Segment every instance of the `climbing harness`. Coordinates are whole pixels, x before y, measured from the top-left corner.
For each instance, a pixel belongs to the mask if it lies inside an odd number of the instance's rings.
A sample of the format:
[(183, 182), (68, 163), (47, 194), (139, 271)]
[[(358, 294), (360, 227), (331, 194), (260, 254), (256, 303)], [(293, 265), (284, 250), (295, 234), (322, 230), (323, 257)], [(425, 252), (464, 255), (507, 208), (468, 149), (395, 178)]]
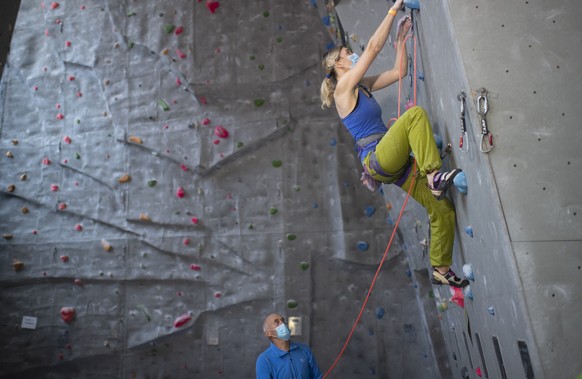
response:
[(488, 111), (488, 97), (487, 99), (488, 91), (484, 88), (480, 88), (477, 92), (477, 107), (478, 113), (480, 117), (481, 122), (482, 134), (480, 148), (481, 153), (487, 153), (491, 151), (494, 147), (493, 142), (493, 137), (490, 133), (488, 129), (487, 124), (486, 115)]
[(464, 152), (468, 152), (469, 148), (467, 137), (465, 118), (465, 104), (466, 94), (462, 89), (456, 98), (460, 101), (460, 119), (461, 133), (459, 139), (459, 149)]

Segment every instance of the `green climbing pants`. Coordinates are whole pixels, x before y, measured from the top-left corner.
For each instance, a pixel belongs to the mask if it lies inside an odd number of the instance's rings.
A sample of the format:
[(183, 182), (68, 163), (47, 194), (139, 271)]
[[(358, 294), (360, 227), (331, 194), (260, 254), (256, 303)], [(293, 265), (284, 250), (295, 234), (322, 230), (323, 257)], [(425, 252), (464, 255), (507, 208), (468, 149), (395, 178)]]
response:
[[(416, 160), (418, 174), (410, 195), (419, 203), (426, 208), (430, 222), (430, 260), (432, 266), (450, 266), (452, 262), (452, 255), (455, 230), (455, 214), (454, 207), (448, 199), (437, 200), (429, 189), (426, 174), (441, 168), (441, 160), (427, 114), (421, 107), (416, 106), (411, 108), (398, 119), (378, 143), (375, 151), (379, 164), (387, 173), (399, 171), (409, 159), (409, 153), (413, 153)], [(414, 173), (410, 173), (401, 187), (404, 191), (408, 192)]]

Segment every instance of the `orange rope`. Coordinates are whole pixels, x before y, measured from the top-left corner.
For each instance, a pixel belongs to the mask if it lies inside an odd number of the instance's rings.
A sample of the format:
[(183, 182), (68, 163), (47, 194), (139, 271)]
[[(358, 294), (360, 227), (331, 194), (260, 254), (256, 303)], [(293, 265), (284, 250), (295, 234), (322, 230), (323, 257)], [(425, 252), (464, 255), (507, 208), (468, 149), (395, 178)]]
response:
[[(337, 364), (345, 351), (361, 318), (374, 287), (379, 274), (386, 259), (404, 211), (415, 183), (416, 160), (413, 161), (412, 178), (408, 192), (403, 204), (389, 241), (372, 281), (358, 315), (342, 348), (340, 352), (331, 366), (322, 377), (325, 379), (330, 374)], [(414, 93), (413, 102), (415, 106), (416, 104), (416, 39), (417, 38), (413, 37), (414, 43), (414, 60), (413, 64), (414, 70)], [(402, 71), (402, 56), (401, 58), (399, 68), (398, 104), (398, 117), (400, 117), (400, 103), (401, 93)], [(406, 43), (406, 40), (414, 35), (410, 33), (405, 39), (403, 43)]]

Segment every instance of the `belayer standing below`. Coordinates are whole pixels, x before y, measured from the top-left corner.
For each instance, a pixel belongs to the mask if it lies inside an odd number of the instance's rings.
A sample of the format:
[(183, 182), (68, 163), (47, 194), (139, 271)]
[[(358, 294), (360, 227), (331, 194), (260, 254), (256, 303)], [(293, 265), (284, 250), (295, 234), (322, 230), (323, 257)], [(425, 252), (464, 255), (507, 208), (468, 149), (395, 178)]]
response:
[[(322, 108), (334, 105), (343, 123), (356, 141), (359, 157), (364, 169), (361, 180), (372, 191), (379, 189), (382, 183), (396, 185), (408, 192), (414, 175), (416, 179), (410, 195), (426, 208), (430, 221), (431, 240), (430, 247), (430, 260), (432, 268), (433, 283), (462, 287), (468, 285), (468, 281), (460, 278), (451, 270), (455, 225), (455, 213), (452, 204), (445, 196), (455, 177), (461, 170), (457, 169), (447, 172), (439, 171), (442, 164), (427, 113), (420, 107), (416, 106), (409, 109), (387, 130), (381, 117), (381, 108), (371, 94), (396, 82), (407, 73), (406, 61), (400, 69), (401, 58), (406, 56), (405, 38), (411, 27), (410, 17), (403, 18), (398, 26), (395, 63), (393, 68), (378, 75), (365, 76), (367, 71), (384, 46), (398, 10), (402, 8), (403, 0), (397, 0), (370, 39), (361, 57), (345, 47), (335, 47), (324, 55), (322, 64), (326, 76), (321, 86)], [(417, 173), (413, 172), (412, 152), (417, 163)]]

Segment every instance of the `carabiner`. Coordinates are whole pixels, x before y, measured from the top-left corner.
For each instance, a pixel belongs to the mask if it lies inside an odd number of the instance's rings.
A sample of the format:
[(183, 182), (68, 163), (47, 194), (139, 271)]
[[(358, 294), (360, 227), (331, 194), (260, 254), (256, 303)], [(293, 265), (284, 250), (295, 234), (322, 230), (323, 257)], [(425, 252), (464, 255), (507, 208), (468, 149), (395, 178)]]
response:
[(464, 152), (468, 152), (469, 148), (467, 137), (465, 118), (465, 102), (466, 96), (465, 91), (461, 90), (457, 97), (461, 104), (460, 117), (461, 133), (459, 139), (459, 149)]
[(488, 92), (485, 88), (480, 88), (477, 92), (477, 110), (481, 120), (482, 135), (481, 139), (480, 150), (481, 152), (486, 153), (490, 152), (494, 147), (492, 134), (489, 132), (487, 124), (486, 115), (488, 111), (488, 100), (487, 96)]

